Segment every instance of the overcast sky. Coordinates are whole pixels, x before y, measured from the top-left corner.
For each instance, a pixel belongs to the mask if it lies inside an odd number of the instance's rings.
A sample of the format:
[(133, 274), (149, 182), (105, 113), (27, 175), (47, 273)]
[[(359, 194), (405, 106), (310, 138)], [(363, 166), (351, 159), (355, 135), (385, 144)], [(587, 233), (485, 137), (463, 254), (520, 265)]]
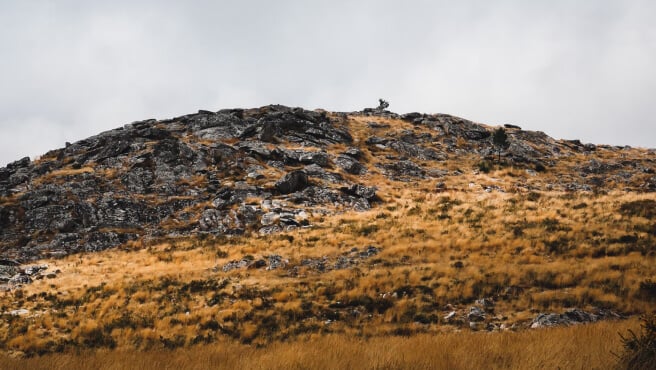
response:
[(593, 143), (656, 147), (656, 0), (489, 1), (340, 1), (241, 0), (237, 1), (44, 1), (2, 0), (0, 10), (0, 166), (24, 156), (33, 157), (72, 142), (140, 119), (154, 118), (162, 119), (198, 111), (277, 104), (351, 112), (376, 105), (380, 97), (390, 100), (392, 112), (448, 113), (491, 125), (510, 123), (558, 137)]

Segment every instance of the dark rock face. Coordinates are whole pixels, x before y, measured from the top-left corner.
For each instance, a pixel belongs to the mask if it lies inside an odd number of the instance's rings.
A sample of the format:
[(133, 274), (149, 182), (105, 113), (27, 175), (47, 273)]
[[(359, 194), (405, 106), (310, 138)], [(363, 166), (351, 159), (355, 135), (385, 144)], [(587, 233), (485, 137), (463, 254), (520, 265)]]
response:
[[(308, 215), (314, 212), (333, 212), (338, 209), (367, 210), (381, 201), (376, 188), (362, 185), (380, 173), (395, 181), (409, 182), (432, 177), (458, 176), (461, 172), (447, 172), (439, 162), (460, 154), (484, 156), (491, 154), (490, 128), (450, 115), (410, 113), (402, 116), (385, 110), (367, 109), (361, 112), (331, 113), (271, 105), (253, 109), (228, 109), (215, 112), (205, 111), (165, 120), (150, 119), (131, 123), (48, 152), (37, 161), (23, 158), (0, 169), (0, 260), (26, 261), (86, 251), (99, 251), (139, 239), (190, 235), (196, 233), (235, 235), (252, 233), (267, 234), (311, 226)], [(647, 160), (634, 163), (629, 161), (609, 162), (590, 160), (573, 169), (579, 177), (565, 179), (554, 187), (570, 191), (591, 191), (611, 182), (628, 184), (642, 191), (656, 191), (655, 165)], [(542, 133), (513, 128), (508, 132), (510, 144), (505, 157), (516, 164), (544, 170), (555, 165), (555, 157), (575, 153), (591, 153), (596, 150), (624, 150), (599, 147), (574, 141), (556, 141)], [(376, 117), (358, 129), (369, 130), (355, 140), (348, 129), (353, 116)], [(400, 128), (391, 123), (373, 122), (382, 118), (407, 121)], [(279, 266), (281, 262), (273, 258), (265, 266)], [(325, 262), (314, 262), (327, 269)], [(334, 264), (351, 263), (345, 260)]]
[(358, 197), (363, 198), (370, 201), (378, 200), (376, 193), (377, 188), (373, 187), (367, 187), (359, 184), (355, 184), (348, 187), (342, 187), (340, 190), (345, 193), (354, 196)]
[(410, 113), (400, 117), (404, 120), (417, 125), (425, 125), (445, 133), (445, 134), (463, 138), (469, 140), (477, 141), (489, 138), (492, 134), (487, 129), (468, 120), (444, 114), (430, 115), (415, 113)]
[(407, 160), (403, 160), (405, 161), (401, 161), (383, 164), (381, 166), (384, 171), (388, 177), (394, 180), (407, 182), (412, 181), (417, 178), (422, 179), (426, 177), (426, 171), (414, 162)]
[[(341, 175), (331, 170), (335, 159), (325, 150), (329, 144), (351, 145), (353, 140), (342, 119), (325, 113), (281, 106), (266, 106), (258, 109), (234, 109), (215, 112), (205, 111), (161, 121), (153, 119), (135, 122), (74, 143), (67, 143), (66, 147), (48, 152), (36, 163), (25, 157), (0, 169), (0, 257), (23, 261), (78, 252), (103, 250), (139, 238), (202, 232), (231, 235), (254, 231), (262, 233), (277, 232), (307, 225), (303, 207), (340, 203), (358, 209), (370, 208), (371, 192), (346, 194), (328, 187), (348, 186)], [(267, 165), (287, 173), (272, 186), (265, 186)], [(292, 203), (297, 208), (263, 208), (276, 198)], [(355, 151), (349, 169), (358, 174), (366, 168), (355, 159), (360, 153)], [(196, 214), (185, 210), (199, 203), (212, 204)], [(261, 199), (262, 205), (246, 203), (246, 199)]]
[(290, 108), (279, 106), (268, 106), (260, 109), (261, 114), (255, 114), (253, 119), (239, 136), (243, 139), (255, 137), (264, 142), (274, 142), (280, 140), (299, 143), (310, 146), (324, 146), (330, 144), (352, 142), (352, 138), (348, 131), (333, 126), (325, 113), (305, 111), (299, 108)]
[(358, 175), (366, 173), (366, 168), (361, 164), (354, 158), (350, 156), (346, 155), (339, 155), (335, 160), (335, 164), (346, 172), (352, 174)]
[(288, 173), (276, 182), (275, 186), (276, 190), (282, 194), (288, 194), (302, 190), (308, 186), (308, 178), (306, 172), (301, 170)]

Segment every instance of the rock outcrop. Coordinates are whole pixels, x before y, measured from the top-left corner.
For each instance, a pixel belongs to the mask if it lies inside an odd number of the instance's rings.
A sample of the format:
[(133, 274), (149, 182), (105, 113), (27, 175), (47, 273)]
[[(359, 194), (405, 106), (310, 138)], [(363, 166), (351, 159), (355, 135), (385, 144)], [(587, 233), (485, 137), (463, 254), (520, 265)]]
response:
[[(393, 181), (409, 182), (460, 175), (460, 171), (446, 171), (444, 161), (466, 155), (484, 158), (492, 154), (491, 135), (492, 128), (450, 115), (412, 113), (400, 115), (381, 109), (368, 109), (361, 112), (333, 113), (273, 105), (254, 109), (227, 109), (216, 112), (204, 111), (171, 119), (139, 121), (53, 150), (34, 161), (24, 157), (0, 169), (0, 257), (21, 262), (85, 251), (99, 251), (135, 240), (200, 233), (239, 235), (251, 232), (266, 234), (310, 226), (311, 214), (349, 210), (367, 210), (382, 200), (370, 183), (372, 176), (382, 175)], [(564, 176), (550, 187), (566, 191), (592, 191), (614, 182), (642, 191), (656, 191), (654, 160), (647, 157), (641, 161), (607, 162), (591, 158), (571, 170), (576, 176)], [(508, 131), (510, 145), (503, 159), (531, 171), (547, 171), (562, 157), (624, 148), (584, 145), (577, 141), (556, 141), (543, 133), (527, 131), (513, 125)], [(353, 120), (376, 120), (354, 131)]]

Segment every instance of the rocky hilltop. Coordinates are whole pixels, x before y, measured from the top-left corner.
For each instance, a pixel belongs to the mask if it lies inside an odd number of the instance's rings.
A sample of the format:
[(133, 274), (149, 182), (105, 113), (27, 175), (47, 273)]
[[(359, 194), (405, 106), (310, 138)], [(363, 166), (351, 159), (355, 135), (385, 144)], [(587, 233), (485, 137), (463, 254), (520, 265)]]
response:
[[(611, 329), (598, 321), (617, 321), (653, 311), (656, 289), (656, 150), (586, 144), (576, 140), (560, 140), (513, 125), (491, 126), (444, 114), (393, 113), (381, 108), (339, 113), (280, 106), (201, 112), (171, 119), (139, 121), (48, 152), (36, 160), (22, 159), (0, 170), (0, 351), (13, 356), (34, 356), (55, 352), (85, 353), (91, 349), (152, 350), (186, 348), (199, 344), (222, 343), (209, 349), (237, 343), (259, 346), (296, 341), (305, 348), (311, 338), (361, 338), (366, 344), (379, 340), (397, 344), (395, 337), (422, 334), (441, 338), (450, 331), (519, 331), (578, 324)], [(562, 342), (566, 331), (559, 335), (543, 343)], [(439, 341), (428, 343), (429, 348), (443, 348)]]
[[(382, 181), (407, 182), (436, 179), (436, 192), (446, 189), (451, 179), (472, 171), (485, 171), (486, 163), (495, 159), (491, 136), (494, 128), (449, 115), (412, 113), (400, 115), (380, 109), (368, 109), (359, 112), (339, 113), (272, 105), (259, 108), (204, 111), (171, 119), (139, 121), (53, 150), (34, 161), (24, 158), (0, 169), (0, 258), (21, 262), (82, 252), (98, 251), (122, 245), (129, 241), (196, 234), (237, 235), (252, 233), (267, 234), (310, 226), (309, 216), (355, 210), (367, 210), (384, 200), (376, 184)], [(642, 192), (656, 191), (656, 156), (654, 151), (586, 144), (576, 140), (555, 140), (541, 132), (527, 131), (512, 125), (506, 125), (510, 146), (502, 153), (504, 163), (526, 171), (529, 179), (518, 179), (513, 188), (528, 190), (604, 191), (612, 186)], [(493, 185), (484, 185), (484, 191), (505, 190)], [(467, 160), (474, 164), (474, 168), (464, 166)], [(570, 158), (564, 166), (561, 158)]]

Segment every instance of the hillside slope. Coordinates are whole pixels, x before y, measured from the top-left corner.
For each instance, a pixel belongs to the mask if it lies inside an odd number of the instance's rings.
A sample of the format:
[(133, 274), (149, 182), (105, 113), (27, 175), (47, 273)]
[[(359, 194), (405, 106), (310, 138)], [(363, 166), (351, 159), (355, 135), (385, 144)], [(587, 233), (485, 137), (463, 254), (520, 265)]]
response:
[(0, 170), (0, 278), (7, 293), (0, 302), (7, 321), (0, 327), (1, 348), (31, 354), (77, 347), (174, 347), (225, 340), (264, 344), (275, 340), (329, 333), (370, 336), (461, 330), (505, 330), (595, 321), (647, 312), (656, 300), (655, 233), (656, 150), (603, 146), (549, 138), (546, 134), (507, 126), (510, 145), (498, 159), (490, 137), (495, 128), (445, 114), (397, 114), (380, 110), (340, 113), (274, 106), (260, 108), (205, 111), (168, 120), (140, 121), (51, 151), (33, 162), (25, 158)]

